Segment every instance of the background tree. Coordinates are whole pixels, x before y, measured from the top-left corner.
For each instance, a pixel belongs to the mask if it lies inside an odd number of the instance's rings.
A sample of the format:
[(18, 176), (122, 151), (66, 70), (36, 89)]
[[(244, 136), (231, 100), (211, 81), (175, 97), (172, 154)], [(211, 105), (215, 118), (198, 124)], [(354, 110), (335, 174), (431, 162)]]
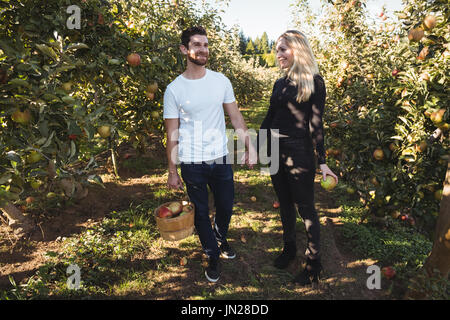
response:
[(252, 55), (256, 53), (255, 47), (253, 43), (252, 39), (250, 39), (247, 44), (246, 51), (245, 49), (246, 54), (248, 54)]
[(268, 36), (266, 32), (264, 32), (260, 40), (259, 47), (259, 53), (263, 54), (267, 54), (269, 51), (269, 45)]
[(249, 38), (245, 36), (245, 35), (242, 30), (239, 33), (239, 48), (240, 52), (242, 55), (246, 54), (247, 45), (249, 41)]

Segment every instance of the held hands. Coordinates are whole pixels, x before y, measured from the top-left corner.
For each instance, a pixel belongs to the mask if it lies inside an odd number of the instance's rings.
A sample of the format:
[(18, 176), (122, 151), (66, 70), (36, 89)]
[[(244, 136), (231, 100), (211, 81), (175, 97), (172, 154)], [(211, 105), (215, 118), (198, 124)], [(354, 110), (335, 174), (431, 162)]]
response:
[(253, 169), (254, 165), (257, 164), (257, 153), (255, 148), (251, 147), (250, 146), (250, 150), (245, 152), (242, 157), (241, 159), (241, 163), (243, 163), (249, 167), (251, 169)]
[(326, 180), (326, 176), (329, 175), (333, 177), (336, 181), (336, 183), (338, 182), (338, 178), (331, 170), (327, 165), (328, 164), (320, 164), (320, 168), (323, 176), (323, 180)]

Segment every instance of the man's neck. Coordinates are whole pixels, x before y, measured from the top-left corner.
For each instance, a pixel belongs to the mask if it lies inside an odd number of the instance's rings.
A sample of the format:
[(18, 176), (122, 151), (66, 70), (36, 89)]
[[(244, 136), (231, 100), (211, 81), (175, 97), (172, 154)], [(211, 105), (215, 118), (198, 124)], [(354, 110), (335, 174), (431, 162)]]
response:
[(199, 66), (193, 63), (188, 63), (187, 67), (185, 71), (182, 75), (186, 78), (192, 80), (199, 79), (205, 76), (206, 72), (206, 67), (204, 66)]

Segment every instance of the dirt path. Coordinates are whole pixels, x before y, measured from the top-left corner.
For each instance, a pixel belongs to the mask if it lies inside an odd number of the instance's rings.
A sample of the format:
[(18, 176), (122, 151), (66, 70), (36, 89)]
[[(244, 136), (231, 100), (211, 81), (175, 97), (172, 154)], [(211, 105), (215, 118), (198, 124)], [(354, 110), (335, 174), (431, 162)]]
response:
[[(284, 299), (384, 299), (384, 292), (367, 290), (366, 283), (368, 276), (365, 269), (376, 261), (358, 260), (344, 245), (340, 236), (338, 212), (330, 195), (320, 188), (319, 174), (316, 179), (316, 203), (322, 226), (321, 232), (322, 254), (324, 269), (319, 287), (298, 288), (290, 282), (300, 270), (305, 259), (301, 254), (287, 270), (278, 270), (272, 266), (273, 259), (279, 254), (282, 244), (281, 225), (278, 212), (272, 208), (274, 193), (267, 180), (252, 180), (260, 173), (253, 171), (240, 170), (235, 172), (236, 196), (235, 213), (231, 222), (229, 240), (238, 255), (236, 260), (222, 262), (222, 277), (217, 284), (207, 283), (203, 274), (206, 261), (201, 251), (198, 237), (194, 235), (180, 242), (168, 242), (158, 238), (146, 256), (129, 262), (131, 266), (137, 268), (142, 274), (138, 288), (131, 286), (107, 298), (121, 297), (139, 299)], [(128, 209), (132, 202), (137, 204), (165, 188), (164, 170), (154, 169), (152, 174), (115, 181), (111, 175), (102, 175), (107, 189), (94, 188), (87, 199), (60, 213), (52, 219), (41, 224), (41, 228), (26, 241), (15, 243), (7, 226), (3, 223), (0, 229), (2, 235), (0, 257), (0, 289), (9, 287), (8, 276), (13, 276), (17, 284), (33, 275), (46, 260), (45, 253), (49, 251), (59, 252), (64, 249), (60, 237), (76, 237), (89, 226), (100, 222), (110, 211)], [(297, 225), (299, 254), (305, 246), (304, 225), (299, 219)], [(188, 265), (180, 266), (179, 260), (185, 256)], [(256, 194), (258, 201), (254, 202), (249, 199)]]

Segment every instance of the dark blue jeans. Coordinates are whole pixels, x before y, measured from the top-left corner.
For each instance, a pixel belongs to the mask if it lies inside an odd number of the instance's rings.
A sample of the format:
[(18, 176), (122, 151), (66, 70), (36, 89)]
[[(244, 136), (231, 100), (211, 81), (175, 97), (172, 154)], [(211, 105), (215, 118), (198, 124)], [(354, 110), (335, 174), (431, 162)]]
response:
[[(228, 231), (229, 225), (231, 218), (234, 199), (234, 186), (233, 173), (231, 165), (226, 163), (226, 156), (217, 160), (199, 163), (180, 163), (182, 178), (186, 185), (188, 194), (191, 202), (195, 205), (195, 216), (194, 223), (203, 248), (206, 254), (211, 258), (218, 258), (220, 254), (218, 243), (225, 241)], [(214, 202), (216, 209), (213, 229), (209, 216), (208, 197), (208, 185), (214, 197)]]

